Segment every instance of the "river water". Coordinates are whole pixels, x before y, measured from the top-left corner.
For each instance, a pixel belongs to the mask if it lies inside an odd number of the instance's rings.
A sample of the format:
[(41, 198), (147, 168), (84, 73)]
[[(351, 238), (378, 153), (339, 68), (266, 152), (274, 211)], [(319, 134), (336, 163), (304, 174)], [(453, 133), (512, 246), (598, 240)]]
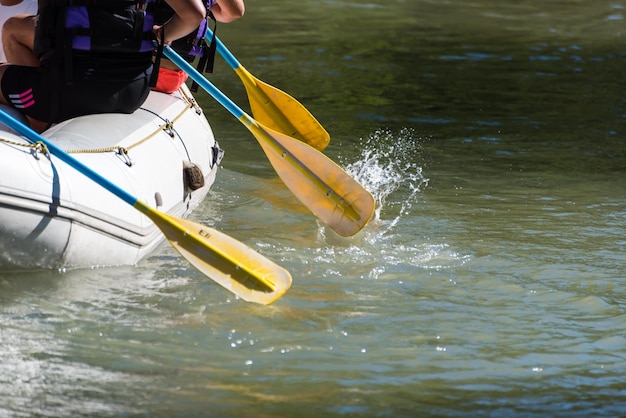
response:
[[(280, 182), (251, 134), (206, 94), (197, 94), (226, 153), (214, 190), (192, 217), (239, 239), (290, 270), (294, 280), (291, 290), (271, 307), (244, 303), (189, 267), (167, 243), (137, 266), (0, 276), (0, 416), (210, 417), (402, 417), (425, 416), (561, 417), (620, 416), (626, 415), (626, 184), (625, 1), (371, 0), (271, 0), (248, 3), (244, 19), (218, 28), (218, 35), (247, 69), (257, 77), (296, 96), (332, 134), (326, 153), (370, 190), (379, 204), (374, 221), (354, 238), (341, 238), (317, 223)], [(219, 58), (211, 80), (246, 110), (248, 100), (237, 77)]]

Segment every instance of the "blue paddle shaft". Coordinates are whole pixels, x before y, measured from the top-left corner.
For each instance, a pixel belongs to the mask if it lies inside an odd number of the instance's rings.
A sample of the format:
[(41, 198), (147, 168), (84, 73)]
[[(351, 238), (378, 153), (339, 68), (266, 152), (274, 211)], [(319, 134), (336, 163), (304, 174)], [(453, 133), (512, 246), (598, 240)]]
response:
[[(238, 61), (232, 54), (225, 46), (217, 36), (215, 36), (216, 46), (217, 46), (217, 50), (229, 65), (232, 69), (236, 69), (241, 65)], [(208, 26), (205, 37), (210, 43), (213, 38), (214, 34)]]
[(230, 112), (234, 116), (239, 119), (245, 114), (244, 111), (233, 102), (210, 82), (191, 65), (183, 59), (167, 45), (164, 49), (164, 55), (186, 73)]
[(40, 143), (44, 144), (49, 152), (54, 155), (59, 159), (75, 169), (131, 205), (134, 206), (137, 201), (135, 197), (108, 180), (54, 144), (50, 142), (38, 133), (1, 109), (0, 110), (0, 121), (26, 138), (31, 142), (35, 144)]

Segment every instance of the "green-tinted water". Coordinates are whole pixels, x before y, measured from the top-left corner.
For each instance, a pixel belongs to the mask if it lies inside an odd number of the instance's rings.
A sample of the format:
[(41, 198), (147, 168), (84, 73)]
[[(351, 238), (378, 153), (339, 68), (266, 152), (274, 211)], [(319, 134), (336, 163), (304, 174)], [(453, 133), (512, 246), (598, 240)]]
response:
[[(292, 271), (294, 286), (281, 300), (269, 307), (245, 304), (192, 270), (166, 245), (136, 267), (0, 276), (0, 416), (256, 416), (260, 417), (321, 416), (623, 416), (626, 412), (626, 291), (622, 289), (626, 268), (625, 92), (623, 33), (626, 2), (460, 1), (273, 1), (248, 2), (245, 19), (218, 28), (218, 35), (247, 69), (257, 77), (294, 95), (316, 115), (333, 137), (326, 153), (361, 181), (380, 201), (376, 220), (359, 236), (345, 240), (320, 227), (280, 183), (252, 135), (205, 94), (198, 95), (227, 154), (213, 192), (193, 217), (238, 238)], [(220, 60), (211, 80), (245, 109), (247, 98), (236, 75)]]

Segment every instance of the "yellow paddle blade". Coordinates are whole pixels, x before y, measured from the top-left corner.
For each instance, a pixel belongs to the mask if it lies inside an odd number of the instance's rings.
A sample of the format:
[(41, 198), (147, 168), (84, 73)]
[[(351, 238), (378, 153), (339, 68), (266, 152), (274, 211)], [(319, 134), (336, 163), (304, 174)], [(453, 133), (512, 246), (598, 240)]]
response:
[(158, 211), (137, 200), (134, 206), (148, 216), (161, 230), (174, 248), (196, 268), (210, 278), (245, 301), (267, 305), (279, 299), (291, 287), (292, 279), (288, 271), (263, 256), (237, 240), (212, 228), (187, 220), (181, 219)]
[(375, 208), (375, 201), (370, 192), (325, 155), (304, 143), (263, 126), (245, 114), (240, 120), (248, 127), (260, 144), (278, 175), (295, 196), (316, 216), (340, 235), (346, 237), (351, 236), (360, 231), (373, 215)]
[(309, 111), (300, 103), (290, 95), (256, 78), (243, 67), (239, 66), (235, 71), (242, 81), (248, 95), (251, 110), (255, 119), (269, 128), (304, 142), (321, 151), (325, 149), (330, 140), (330, 135)]

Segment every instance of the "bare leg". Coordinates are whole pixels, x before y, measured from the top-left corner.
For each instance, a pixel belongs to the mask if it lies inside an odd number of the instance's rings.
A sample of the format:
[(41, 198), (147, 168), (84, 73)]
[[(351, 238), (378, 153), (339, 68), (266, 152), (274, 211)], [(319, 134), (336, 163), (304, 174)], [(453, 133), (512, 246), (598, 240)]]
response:
[[(34, 46), (34, 39), (35, 17), (27, 15), (18, 15), (10, 18), (6, 21), (2, 29), (3, 45), (8, 62), (15, 65), (34, 66), (39, 66), (40, 62), (34, 54), (33, 50)], [(31, 128), (38, 132), (42, 132), (46, 128), (47, 123), (26, 116), (30, 124)], [(10, 64), (0, 64), (0, 82), (3, 77), (6, 68)], [(0, 94), (0, 103), (4, 104), (8, 104), (3, 94)]]
[(44, 122), (34, 119), (29, 116), (26, 116), (29, 122), (31, 128), (35, 131), (39, 133), (41, 133), (48, 127), (48, 123)]
[(18, 15), (10, 18), (6, 21), (2, 29), (3, 46), (7, 60), (10, 64), (29, 66), (40, 66), (39, 60), (35, 55), (33, 51), (34, 46), (35, 16), (25, 15)]

